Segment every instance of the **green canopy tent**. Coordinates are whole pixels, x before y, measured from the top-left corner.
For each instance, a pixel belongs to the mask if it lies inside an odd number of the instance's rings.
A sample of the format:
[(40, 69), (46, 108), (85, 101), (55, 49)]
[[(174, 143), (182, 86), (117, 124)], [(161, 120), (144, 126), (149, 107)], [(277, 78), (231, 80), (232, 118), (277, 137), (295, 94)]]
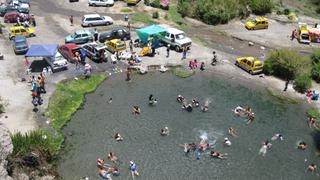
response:
[(138, 36), (142, 43), (147, 43), (147, 41), (148, 41), (150, 37), (155, 37), (159, 35), (160, 33), (165, 32), (167, 31), (163, 28), (157, 25), (151, 25), (143, 28), (141, 28), (136, 30), (136, 32)]

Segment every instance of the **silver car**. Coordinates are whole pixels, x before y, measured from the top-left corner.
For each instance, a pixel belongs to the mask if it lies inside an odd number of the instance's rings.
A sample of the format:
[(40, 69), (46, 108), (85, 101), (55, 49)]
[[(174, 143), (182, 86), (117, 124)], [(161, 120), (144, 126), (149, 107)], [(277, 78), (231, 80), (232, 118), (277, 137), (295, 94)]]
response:
[(109, 25), (113, 24), (113, 19), (111, 17), (107, 16), (101, 16), (98, 14), (90, 14), (88, 15), (84, 15), (82, 18), (82, 24), (80, 24), (84, 27), (88, 27), (101, 25)]
[(105, 7), (109, 6), (113, 6), (114, 4), (114, 0), (88, 0), (89, 7), (90, 6), (107, 6)]

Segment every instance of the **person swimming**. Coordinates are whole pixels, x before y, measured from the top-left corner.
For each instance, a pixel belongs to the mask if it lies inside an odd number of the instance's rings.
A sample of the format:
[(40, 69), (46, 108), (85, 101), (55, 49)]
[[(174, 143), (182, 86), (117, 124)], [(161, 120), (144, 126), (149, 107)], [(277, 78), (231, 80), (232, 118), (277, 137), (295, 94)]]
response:
[(233, 110), (234, 114), (235, 114), (239, 116), (240, 116), (240, 114), (245, 112), (245, 109), (243, 108), (244, 107), (238, 106)]
[(192, 99), (192, 106), (195, 107), (199, 107), (199, 101), (195, 100), (197, 99)]
[(205, 106), (201, 108), (202, 112), (207, 112), (209, 109), (209, 107), (207, 106)]
[(305, 150), (307, 148), (307, 144), (303, 141), (299, 142), (299, 143), (297, 147), (297, 148), (301, 150)]
[(108, 158), (111, 162), (115, 163), (119, 160), (118, 159), (114, 154), (115, 153), (110, 152), (107, 157), (108, 157)]
[(188, 112), (192, 112), (193, 108), (191, 104), (185, 105), (184, 103), (182, 108), (186, 110)]
[(153, 96), (154, 95), (150, 94), (149, 99), (149, 103), (150, 105), (154, 105), (158, 102), (157, 101)]
[(224, 145), (227, 146), (231, 146), (231, 141), (226, 137), (224, 140)]
[(307, 171), (308, 171), (313, 173), (317, 168), (317, 166), (316, 165), (312, 163), (312, 164), (309, 165), (307, 169)]
[(185, 155), (188, 155), (190, 152), (191, 148), (186, 142), (183, 147), (184, 147), (184, 151)]
[(114, 137), (116, 141), (122, 141), (123, 140), (122, 136), (118, 133), (116, 133)]
[(204, 152), (208, 147), (208, 140), (206, 139), (201, 139), (200, 143), (199, 144), (199, 148), (198, 146), (199, 150), (199, 151), (203, 151)]
[(109, 99), (108, 103), (111, 104), (113, 100), (114, 99), (110, 98)]
[(270, 144), (268, 140), (267, 140), (263, 142), (262, 145), (262, 146), (259, 151), (259, 155), (265, 156), (266, 152), (267, 154), (267, 149), (270, 149), (272, 145), (271, 142)]
[(136, 164), (132, 161), (130, 161), (130, 169), (132, 177), (134, 180), (134, 176), (138, 176), (139, 174), (137, 170)]
[(282, 141), (283, 140), (283, 136), (280, 134), (276, 134), (270, 139), (273, 141), (280, 139), (278, 140)]
[(140, 106), (133, 106), (132, 113), (136, 115), (137, 114), (138, 116), (141, 112), (140, 108), (138, 107)]
[(102, 179), (107, 180), (112, 180), (111, 177), (111, 175), (104, 169), (99, 167), (99, 174)]
[(98, 158), (97, 161), (97, 165), (99, 169), (99, 167), (102, 168), (105, 166), (105, 163), (103, 159)]
[(183, 103), (185, 98), (181, 95), (179, 95), (177, 96), (177, 100), (179, 103)]
[(160, 134), (163, 136), (169, 135), (169, 131), (168, 127), (164, 127), (166, 128), (162, 128), (160, 131)]
[(228, 130), (228, 134), (234, 137), (236, 137), (235, 131), (233, 127), (229, 127)]
[(226, 159), (226, 157), (222, 154), (216, 151), (211, 151), (210, 154), (211, 157), (221, 159)]
[(113, 176), (119, 176), (120, 174), (119, 169), (116, 167), (109, 167), (108, 170), (108, 172), (112, 173)]

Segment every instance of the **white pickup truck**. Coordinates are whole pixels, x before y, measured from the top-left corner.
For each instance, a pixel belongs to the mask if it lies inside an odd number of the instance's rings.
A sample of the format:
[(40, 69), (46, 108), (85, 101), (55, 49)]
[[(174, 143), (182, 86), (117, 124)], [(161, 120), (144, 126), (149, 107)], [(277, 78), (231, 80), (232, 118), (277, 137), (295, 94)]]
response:
[(173, 28), (169, 28), (165, 29), (168, 30), (163, 34), (162, 35), (161, 39), (162, 43), (163, 43), (167, 45), (168, 44), (174, 49), (178, 52), (182, 51), (182, 48), (185, 47), (190, 48), (192, 44), (192, 40), (190, 38), (186, 37), (185, 33), (183, 31)]

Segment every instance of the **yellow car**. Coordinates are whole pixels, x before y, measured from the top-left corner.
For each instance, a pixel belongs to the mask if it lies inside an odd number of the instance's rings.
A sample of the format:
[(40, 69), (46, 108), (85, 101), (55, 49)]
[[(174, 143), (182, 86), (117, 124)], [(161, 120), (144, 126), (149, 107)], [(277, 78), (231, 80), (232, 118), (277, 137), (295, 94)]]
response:
[(262, 72), (263, 68), (263, 62), (254, 58), (255, 57), (241, 57), (236, 59), (235, 65), (247, 71), (251, 74), (256, 74)]
[(140, 0), (127, 0), (127, 4), (130, 5), (137, 5), (135, 4), (139, 3)]
[(267, 29), (268, 27), (268, 19), (260, 17), (258, 18), (256, 18), (252, 21), (250, 21), (246, 22), (245, 27), (249, 30), (263, 29)]
[(121, 51), (126, 49), (126, 45), (125, 41), (123, 41), (119, 39), (113, 39), (109, 41), (106, 41), (105, 44), (106, 45), (108, 50), (112, 53)]
[(23, 26), (12, 26), (11, 28), (10, 26), (9, 38), (10, 40), (16, 37), (17, 36), (31, 37), (35, 36), (34, 31), (34, 29), (32, 28), (27, 28)]

